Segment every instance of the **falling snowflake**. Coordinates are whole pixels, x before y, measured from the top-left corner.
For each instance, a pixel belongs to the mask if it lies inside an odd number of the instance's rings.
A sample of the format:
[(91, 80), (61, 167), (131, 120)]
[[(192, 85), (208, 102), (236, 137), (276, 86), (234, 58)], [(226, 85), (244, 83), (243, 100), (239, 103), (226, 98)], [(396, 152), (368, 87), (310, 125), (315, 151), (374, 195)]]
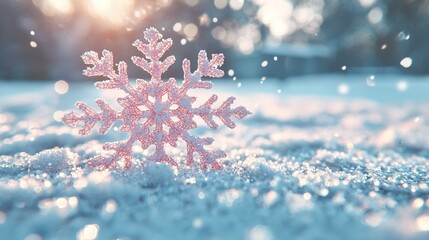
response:
[(114, 68), (113, 55), (110, 51), (104, 50), (101, 58), (93, 51), (86, 52), (82, 57), (84, 62), (94, 66), (84, 71), (84, 75), (89, 77), (96, 76), (108, 77), (108, 80), (95, 82), (95, 87), (102, 90), (109, 89), (120, 89), (127, 95), (116, 100), (123, 109), (119, 112), (114, 109), (102, 99), (95, 100), (101, 111), (96, 111), (84, 103), (79, 102), (75, 105), (84, 113), (80, 114), (73, 112), (64, 115), (63, 122), (73, 127), (82, 123), (83, 127), (78, 132), (83, 135), (88, 134), (94, 127), (97, 122), (101, 122), (100, 133), (105, 135), (116, 121), (122, 121), (120, 131), (129, 133), (129, 138), (124, 141), (112, 142), (104, 144), (102, 149), (115, 151), (113, 155), (107, 157), (97, 156), (89, 160), (90, 165), (105, 168), (116, 167), (121, 158), (126, 169), (132, 166), (132, 146), (138, 141), (143, 149), (147, 149), (152, 145), (156, 146), (154, 152), (147, 160), (158, 162), (165, 162), (174, 166), (178, 166), (171, 156), (167, 155), (165, 147), (167, 143), (175, 148), (180, 137), (186, 144), (187, 155), (186, 162), (188, 166), (194, 164), (194, 153), (200, 155), (199, 164), (202, 169), (206, 169), (209, 165), (215, 169), (221, 169), (221, 164), (216, 160), (227, 155), (221, 150), (210, 151), (205, 149), (206, 145), (211, 145), (214, 140), (207, 137), (203, 138), (189, 134), (189, 130), (194, 129), (197, 125), (193, 118), (198, 115), (213, 131), (220, 126), (214, 121), (214, 117), (219, 118), (228, 128), (235, 128), (235, 123), (231, 118), (241, 119), (251, 113), (242, 106), (230, 108), (236, 98), (230, 97), (217, 108), (211, 107), (218, 99), (217, 95), (212, 95), (203, 105), (196, 107), (192, 106), (196, 98), (188, 95), (189, 89), (212, 89), (212, 82), (200, 80), (204, 77), (221, 78), (225, 72), (217, 68), (223, 64), (224, 58), (223, 54), (213, 54), (210, 61), (205, 51), (200, 51), (198, 55), (198, 70), (191, 72), (190, 62), (187, 58), (183, 62), (184, 79), (181, 85), (176, 85), (176, 81), (173, 77), (164, 83), (162, 76), (175, 61), (175, 56), (169, 56), (162, 61), (161, 58), (172, 45), (172, 39), (162, 39), (162, 35), (154, 28), (145, 29), (144, 36), (147, 44), (137, 39), (133, 45), (147, 58), (132, 57), (133, 63), (140, 67), (151, 75), (151, 81), (136, 79), (136, 88), (130, 84), (127, 73), (127, 64), (121, 60), (118, 65), (118, 73)]

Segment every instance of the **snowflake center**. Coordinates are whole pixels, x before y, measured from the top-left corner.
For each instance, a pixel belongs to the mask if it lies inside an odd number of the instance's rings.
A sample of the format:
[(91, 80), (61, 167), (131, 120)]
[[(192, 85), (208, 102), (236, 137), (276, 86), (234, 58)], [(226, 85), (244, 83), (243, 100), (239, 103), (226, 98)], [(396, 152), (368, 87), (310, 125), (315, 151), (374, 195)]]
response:
[(155, 101), (154, 105), (154, 109), (153, 109), (156, 114), (159, 115), (168, 113), (168, 109), (170, 108), (170, 103), (167, 102)]

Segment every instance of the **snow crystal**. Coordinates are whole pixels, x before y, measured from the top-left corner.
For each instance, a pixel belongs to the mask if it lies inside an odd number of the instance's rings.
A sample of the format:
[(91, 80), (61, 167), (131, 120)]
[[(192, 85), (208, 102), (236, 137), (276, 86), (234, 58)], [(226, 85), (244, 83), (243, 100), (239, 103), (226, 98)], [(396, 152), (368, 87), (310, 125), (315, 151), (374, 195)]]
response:
[(411, 67), (411, 66), (413, 62), (413, 61), (410, 57), (406, 57), (404, 58), (400, 61), (400, 65), (405, 68), (407, 68)]
[(368, 86), (373, 87), (376, 85), (375, 80), (375, 76), (373, 75), (371, 75), (366, 78), (366, 82)]
[(66, 94), (68, 91), (69, 87), (68, 83), (64, 80), (60, 80), (56, 82), (54, 86), (55, 92), (56, 92), (61, 95)]
[[(106, 157), (98, 156), (93, 158), (88, 162), (93, 166), (100, 166), (104, 168), (116, 167), (119, 159), (123, 158), (125, 168), (131, 168), (132, 150), (133, 144), (138, 141), (143, 149), (155, 145), (155, 152), (147, 160), (158, 162), (165, 162), (175, 166), (179, 166), (166, 152), (165, 147), (166, 143), (176, 148), (179, 137), (187, 143), (186, 163), (189, 167), (194, 164), (194, 152), (200, 155), (199, 164), (202, 169), (206, 169), (208, 165), (219, 170), (221, 166), (217, 159), (225, 157), (225, 153), (219, 150), (215, 151), (206, 150), (204, 146), (211, 145), (214, 139), (210, 138), (202, 138), (190, 135), (188, 131), (197, 127), (197, 125), (193, 118), (198, 115), (211, 129), (215, 130), (220, 126), (214, 121), (214, 117), (219, 118), (228, 128), (235, 128), (235, 123), (231, 118), (241, 119), (251, 113), (245, 107), (230, 108), (236, 98), (230, 97), (217, 108), (213, 108), (213, 104), (217, 101), (218, 95), (213, 95), (202, 105), (198, 107), (191, 106), (197, 98), (188, 95), (188, 91), (192, 89), (212, 89), (212, 82), (200, 80), (204, 77), (218, 78), (223, 76), (223, 71), (218, 69), (224, 62), (223, 54), (213, 54), (210, 61), (205, 51), (200, 51), (198, 55), (198, 69), (191, 73), (190, 61), (186, 58), (183, 62), (184, 79), (181, 85), (177, 87), (175, 78), (170, 78), (167, 82), (163, 82), (162, 75), (175, 61), (175, 56), (169, 56), (161, 62), (161, 58), (172, 45), (172, 39), (162, 39), (162, 35), (155, 28), (149, 28), (143, 33), (147, 44), (139, 40), (134, 41), (134, 46), (145, 55), (146, 59), (135, 56), (131, 58), (133, 63), (149, 73), (152, 77), (150, 82), (137, 78), (137, 87), (131, 86), (128, 79), (126, 63), (121, 61), (118, 65), (118, 74), (113, 67), (113, 54), (107, 50), (103, 51), (101, 59), (96, 52), (86, 52), (82, 57), (85, 63), (93, 66), (84, 71), (85, 76), (106, 76), (108, 80), (96, 82), (95, 86), (100, 90), (113, 89), (120, 89), (128, 95), (123, 98), (118, 98), (118, 102), (123, 108), (121, 112), (116, 111), (101, 98), (96, 101), (102, 112), (97, 112), (84, 103), (79, 102), (75, 105), (84, 113), (82, 115), (72, 112), (64, 115), (63, 122), (73, 127), (83, 123), (79, 133), (83, 135), (87, 135), (97, 122), (103, 122), (99, 132), (105, 135), (116, 121), (123, 121), (120, 131), (129, 133), (130, 137), (126, 140), (121, 142), (106, 143), (102, 149), (115, 151), (112, 156)], [(167, 100), (162, 99), (165, 95)]]
[(33, 41), (32, 42), (31, 40), (30, 45), (32, 48), (36, 48), (38, 46), (37, 42)]
[(338, 87), (338, 92), (343, 95), (348, 94), (349, 90), (349, 86), (346, 84), (340, 84)]
[(228, 76), (234, 76), (234, 71), (235, 70), (232, 69), (228, 70)]
[(92, 240), (96, 239), (98, 234), (99, 228), (100, 227), (96, 224), (87, 224), (89, 225), (85, 225), (85, 227), (78, 233), (77, 238), (79, 240)]
[(259, 225), (254, 227), (249, 231), (248, 236), (248, 240), (271, 240), (272, 238), (271, 232), (264, 226)]
[(6, 222), (6, 214), (4, 212), (0, 211), (0, 224), (2, 224)]
[(408, 83), (405, 81), (399, 81), (398, 83), (397, 81), (396, 89), (397, 87), (398, 91), (406, 91), (408, 88)]
[(416, 221), (418, 230), (423, 231), (429, 231), (429, 215), (423, 215), (419, 217), (418, 217)]

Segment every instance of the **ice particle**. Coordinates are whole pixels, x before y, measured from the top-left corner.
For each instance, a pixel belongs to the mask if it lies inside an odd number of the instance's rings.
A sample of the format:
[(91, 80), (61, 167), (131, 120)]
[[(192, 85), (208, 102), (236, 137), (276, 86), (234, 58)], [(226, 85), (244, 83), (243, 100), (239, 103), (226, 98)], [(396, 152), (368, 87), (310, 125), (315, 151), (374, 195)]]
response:
[(349, 86), (346, 84), (340, 84), (338, 87), (337, 91), (338, 89), (338, 91), (341, 95), (345, 95), (349, 93)]
[(176, 32), (180, 32), (182, 29), (182, 24), (179, 22), (175, 23), (173, 26), (173, 30)]
[(195, 219), (194, 219), (192, 224), (194, 228), (198, 228), (197, 229), (202, 227), (203, 225), (203, 220), (202, 222), (201, 218), (197, 218)]
[(263, 67), (263, 68), (267, 66), (268, 65), (268, 61), (264, 60), (266, 61), (261, 62), (261, 67)]
[(64, 115), (65, 114), (61, 111), (55, 111), (53, 115), (53, 119), (58, 122), (61, 122), (62, 119)]
[(54, 88), (55, 92), (61, 95), (66, 94), (68, 92), (69, 88), (69, 87), (68, 83), (64, 80), (60, 80), (55, 83)]
[(400, 61), (400, 65), (405, 68), (409, 68), (412, 64), (413, 62), (411, 58), (410, 57), (406, 57), (404, 58)]
[(214, 4), (217, 9), (223, 9), (227, 6), (228, 2), (227, 0), (214, 0)]
[(326, 188), (322, 188), (324, 189), (321, 189), (319, 193), (321, 195), (319, 196), (325, 197), (329, 194), (329, 190)]
[(383, 18), (383, 12), (381, 8), (377, 7), (375, 7), (368, 13), (367, 17), (368, 21), (372, 24), (376, 24), (380, 22)]
[(43, 240), (43, 239), (40, 235), (36, 234), (31, 234), (27, 235), (24, 239), (25, 240)]
[(375, 80), (375, 76), (373, 75), (371, 75), (366, 78), (366, 82), (368, 86), (373, 87), (376, 85)]
[(104, 211), (107, 213), (111, 213), (115, 212), (117, 208), (117, 204), (115, 200), (111, 199), (107, 201), (104, 207)]
[(30, 45), (32, 48), (36, 48), (38, 45), (35, 41), (31, 41), (30, 44)]
[(417, 198), (413, 200), (411, 205), (412, 205), (413, 208), (418, 209), (422, 207), (423, 207), (424, 203), (423, 199), (421, 198)]
[(63, 198), (57, 198), (55, 202), (57, 207), (61, 209), (66, 208), (68, 204), (67, 199)]
[(233, 69), (229, 69), (228, 72), (229, 77), (230, 76), (234, 76), (234, 70)]
[(406, 91), (408, 88), (408, 84), (407, 82), (402, 80), (402, 81), (397, 82), (396, 87), (398, 91)]
[(311, 200), (312, 196), (311, 193), (307, 192), (306, 191), (303, 195), (304, 200), (308, 200), (306, 201)]
[(6, 221), (6, 214), (4, 212), (0, 211), (0, 224), (4, 224)]
[(375, 212), (374, 213), (370, 213), (365, 216), (364, 219), (367, 224), (372, 227), (376, 227), (377, 226), (381, 223), (382, 219), (382, 217), (381, 213)]
[(423, 231), (429, 231), (429, 215), (422, 215), (417, 218), (416, 223), (418, 230)]
[(240, 10), (243, 6), (244, 4), (244, 0), (230, 0), (229, 3), (230, 8), (236, 11)]
[(259, 225), (258, 225), (254, 227), (248, 232), (248, 240), (270, 240), (273, 238), (271, 233), (269, 229), (267, 227)]
[(193, 39), (197, 36), (198, 32), (198, 26), (193, 23), (187, 23), (183, 29), (183, 32), (187, 39)]
[(99, 230), (99, 226), (96, 224), (87, 224), (89, 225), (85, 225), (83, 229), (79, 232), (77, 236), (78, 240), (92, 240), (97, 238)]

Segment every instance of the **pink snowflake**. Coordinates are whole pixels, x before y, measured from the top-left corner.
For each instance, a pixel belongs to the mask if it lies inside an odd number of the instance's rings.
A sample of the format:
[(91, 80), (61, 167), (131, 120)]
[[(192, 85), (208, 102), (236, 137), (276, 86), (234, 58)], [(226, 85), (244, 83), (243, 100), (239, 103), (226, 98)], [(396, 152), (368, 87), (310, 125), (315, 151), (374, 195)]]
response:
[(63, 122), (73, 127), (82, 123), (83, 127), (78, 132), (83, 135), (88, 134), (94, 127), (97, 122), (101, 122), (100, 133), (105, 135), (116, 121), (122, 121), (120, 131), (129, 133), (129, 137), (126, 141), (111, 142), (103, 145), (103, 149), (114, 151), (113, 155), (107, 157), (97, 156), (89, 160), (90, 166), (106, 168), (116, 167), (119, 160), (123, 158), (125, 168), (131, 168), (132, 148), (135, 142), (140, 142), (142, 148), (147, 149), (152, 145), (156, 146), (154, 152), (147, 160), (158, 162), (165, 162), (174, 166), (178, 166), (171, 156), (167, 155), (165, 148), (166, 143), (176, 148), (179, 138), (183, 139), (186, 144), (187, 155), (186, 162), (188, 166), (194, 164), (194, 152), (200, 156), (199, 164), (202, 169), (207, 169), (208, 165), (216, 169), (220, 169), (221, 165), (217, 160), (226, 156), (224, 152), (219, 150), (211, 151), (205, 149), (205, 145), (211, 145), (214, 140), (208, 137), (204, 138), (190, 135), (188, 131), (197, 127), (197, 125), (193, 118), (198, 115), (213, 131), (219, 127), (213, 117), (219, 118), (228, 128), (235, 128), (235, 123), (231, 118), (241, 119), (251, 113), (242, 106), (230, 108), (236, 98), (230, 97), (217, 108), (211, 107), (218, 99), (217, 95), (212, 95), (202, 106), (194, 107), (195, 97), (187, 95), (189, 89), (212, 89), (212, 82), (200, 80), (204, 77), (221, 78), (225, 72), (217, 68), (223, 64), (224, 58), (223, 54), (213, 54), (210, 61), (205, 51), (200, 51), (198, 55), (198, 69), (191, 73), (190, 62), (187, 58), (183, 62), (184, 79), (181, 85), (176, 85), (176, 81), (173, 77), (164, 83), (162, 76), (175, 61), (175, 56), (169, 56), (162, 61), (161, 58), (172, 45), (172, 39), (162, 39), (162, 35), (154, 28), (145, 29), (144, 35), (147, 45), (138, 39), (133, 44), (147, 58), (132, 57), (133, 63), (140, 67), (151, 75), (151, 81), (137, 79), (135, 87), (130, 85), (127, 73), (127, 64), (121, 60), (118, 65), (118, 73), (114, 68), (113, 56), (110, 51), (104, 50), (101, 58), (93, 51), (86, 52), (82, 57), (84, 62), (94, 66), (84, 71), (84, 75), (89, 77), (96, 76), (108, 77), (108, 80), (95, 82), (95, 87), (99, 89), (119, 89), (125, 92), (126, 96), (116, 100), (123, 109), (118, 112), (101, 99), (95, 100), (101, 110), (99, 113), (81, 101), (75, 105), (84, 113), (80, 114), (73, 112), (64, 115)]

